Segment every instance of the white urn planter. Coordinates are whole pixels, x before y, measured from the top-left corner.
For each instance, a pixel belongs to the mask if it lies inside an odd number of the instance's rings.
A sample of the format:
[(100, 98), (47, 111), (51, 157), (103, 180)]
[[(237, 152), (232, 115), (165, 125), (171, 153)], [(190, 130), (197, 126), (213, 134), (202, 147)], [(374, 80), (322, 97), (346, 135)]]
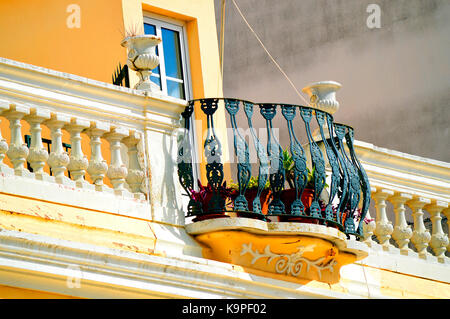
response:
[(150, 78), (153, 69), (159, 65), (159, 58), (156, 52), (156, 46), (161, 42), (161, 38), (153, 35), (138, 35), (126, 37), (120, 44), (128, 49), (128, 53), (127, 64), (129, 68), (137, 72), (140, 81), (133, 87), (136, 89), (154, 92), (161, 90), (155, 83), (151, 82)]
[(336, 99), (336, 91), (341, 88), (341, 84), (337, 82), (333, 81), (321, 81), (310, 84), (301, 90), (308, 95), (310, 99), (310, 106), (329, 113), (332, 114), (336, 112), (339, 108), (339, 103)]

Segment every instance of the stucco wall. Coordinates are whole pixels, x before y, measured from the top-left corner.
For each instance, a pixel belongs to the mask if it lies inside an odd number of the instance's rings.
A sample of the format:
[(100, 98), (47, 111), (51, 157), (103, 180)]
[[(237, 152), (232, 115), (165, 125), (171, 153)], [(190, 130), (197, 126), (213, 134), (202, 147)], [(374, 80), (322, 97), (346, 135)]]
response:
[[(337, 96), (342, 108), (335, 114), (335, 120), (352, 125), (356, 130), (355, 138), (380, 146), (412, 154), (449, 162), (450, 158), (450, 106), (450, 40), (450, 3), (446, 0), (289, 0), (235, 0), (270, 52), (292, 80), (299, 91), (310, 82), (322, 80), (335, 80), (343, 85)], [(224, 73), (224, 96), (238, 97), (256, 102), (282, 102), (304, 104), (268, 57), (239, 15), (231, 0), (226, 5)], [(366, 23), (369, 14), (365, 9), (372, 3), (378, 4), (381, 9), (381, 28), (369, 29)], [(220, 28), (220, 12), (221, 0), (215, 0), (217, 24)], [(280, 122), (282, 142), (288, 138), (284, 122)]]

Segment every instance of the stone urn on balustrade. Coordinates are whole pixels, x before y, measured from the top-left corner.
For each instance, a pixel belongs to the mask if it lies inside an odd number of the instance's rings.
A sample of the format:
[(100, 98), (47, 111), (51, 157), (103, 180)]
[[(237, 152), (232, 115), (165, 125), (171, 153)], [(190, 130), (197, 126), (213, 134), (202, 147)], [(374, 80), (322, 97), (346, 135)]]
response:
[(160, 91), (160, 88), (154, 83), (150, 79), (152, 72), (159, 64), (159, 58), (156, 52), (156, 47), (161, 41), (160, 37), (152, 35), (138, 35), (126, 37), (120, 44), (128, 49), (127, 62), (128, 67), (133, 70), (136, 71), (140, 81), (135, 85), (134, 89), (149, 91), (151, 92)]
[(341, 84), (337, 82), (333, 81), (319, 81), (311, 84), (303, 88), (301, 92), (308, 94), (310, 101), (310, 106), (326, 112), (332, 114), (336, 112), (339, 108), (339, 103), (336, 99), (336, 91), (341, 88)]
[[(316, 109), (326, 112), (330, 114), (334, 114), (338, 110), (340, 105), (336, 98), (336, 92), (343, 86), (339, 83), (334, 81), (318, 81), (320, 82), (315, 82), (303, 88), (302, 92), (307, 94), (309, 98), (309, 106)], [(319, 141), (322, 139), (320, 134), (319, 128), (316, 128), (312, 134), (314, 140)], [(326, 120), (323, 126), (326, 138), (329, 138), (328, 127)]]

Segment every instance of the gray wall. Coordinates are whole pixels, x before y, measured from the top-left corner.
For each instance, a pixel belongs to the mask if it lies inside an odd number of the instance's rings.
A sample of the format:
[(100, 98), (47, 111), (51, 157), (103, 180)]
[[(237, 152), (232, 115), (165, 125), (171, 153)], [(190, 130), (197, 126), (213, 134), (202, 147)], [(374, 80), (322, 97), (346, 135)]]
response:
[[(356, 129), (355, 138), (380, 146), (412, 154), (450, 162), (450, 1), (446, 0), (235, 0), (268, 49), (295, 84), (298, 90), (314, 81), (333, 80), (340, 82), (343, 86), (338, 92), (337, 97), (341, 105), (340, 109), (334, 116), (336, 121), (351, 125)], [(259, 102), (278, 102), (304, 104), (268, 57), (240, 17), (231, 0), (227, 0), (225, 37), (224, 76), (224, 95)], [(381, 29), (369, 29), (366, 24), (367, 16), (366, 8), (371, 2), (381, 6)], [(220, 12), (221, 0), (215, 0), (217, 24), (220, 29)], [(280, 122), (280, 134), (283, 141), (287, 140), (285, 124)]]

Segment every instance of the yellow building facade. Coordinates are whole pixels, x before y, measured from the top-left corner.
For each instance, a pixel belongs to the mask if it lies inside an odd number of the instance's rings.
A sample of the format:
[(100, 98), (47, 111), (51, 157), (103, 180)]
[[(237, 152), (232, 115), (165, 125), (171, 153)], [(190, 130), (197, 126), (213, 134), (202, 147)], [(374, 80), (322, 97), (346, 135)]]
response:
[[(449, 237), (440, 229), (441, 216), (448, 216), (450, 199), (450, 164), (381, 149), (364, 142), (356, 143), (356, 151), (368, 173), (376, 212), (371, 212), (375, 221), (367, 226), (367, 236), (359, 240), (349, 238), (335, 228), (299, 223), (268, 223), (238, 216), (193, 222), (185, 217), (187, 202), (177, 175), (177, 144), (180, 139), (180, 116), (189, 100), (223, 96), (214, 2), (209, 0), (122, 0), (70, 1), (62, 0), (28, 1), (0, 1), (0, 56), (0, 100), (1, 134), (8, 147), (1, 167), (0, 204), (0, 298), (409, 298), (450, 298), (450, 265), (447, 246), (438, 253), (401, 250), (388, 242), (398, 221), (388, 221), (384, 208), (387, 201), (409, 203), (417, 220), (414, 230), (420, 231), (421, 209), (428, 210), (434, 223), (428, 240)], [(144, 23), (178, 32), (181, 54), (183, 78), (172, 81), (183, 84), (184, 97), (171, 96), (168, 88), (157, 93), (132, 89), (139, 80), (135, 72), (130, 70), (131, 89), (112, 85), (110, 80), (119, 63), (126, 64), (128, 50), (120, 44), (127, 35), (144, 31)], [(201, 155), (207, 126), (207, 118), (195, 103), (195, 148)], [(223, 155), (232, 151), (228, 147), (226, 113), (224, 107), (217, 109), (215, 126), (223, 145)], [(29, 156), (44, 147), (37, 142), (42, 138), (53, 142), (44, 161)], [(284, 258), (304, 261), (306, 267), (280, 270), (280, 261)], [(54, 164), (51, 159), (65, 154), (54, 145), (72, 144), (65, 164)], [(380, 230), (385, 225), (392, 225), (387, 242), (383, 241)], [(170, 78), (168, 67), (162, 65), (157, 79)], [(32, 136), (25, 155), (14, 151), (23, 149), (25, 135)], [(43, 169), (43, 174), (27, 169), (26, 161)], [(197, 175), (206, 183), (204, 159)], [(232, 178), (230, 168), (225, 165), (225, 180)], [(79, 169), (77, 161), (87, 163)], [(396, 208), (396, 217), (402, 211)], [(103, 164), (104, 170), (95, 168)]]

